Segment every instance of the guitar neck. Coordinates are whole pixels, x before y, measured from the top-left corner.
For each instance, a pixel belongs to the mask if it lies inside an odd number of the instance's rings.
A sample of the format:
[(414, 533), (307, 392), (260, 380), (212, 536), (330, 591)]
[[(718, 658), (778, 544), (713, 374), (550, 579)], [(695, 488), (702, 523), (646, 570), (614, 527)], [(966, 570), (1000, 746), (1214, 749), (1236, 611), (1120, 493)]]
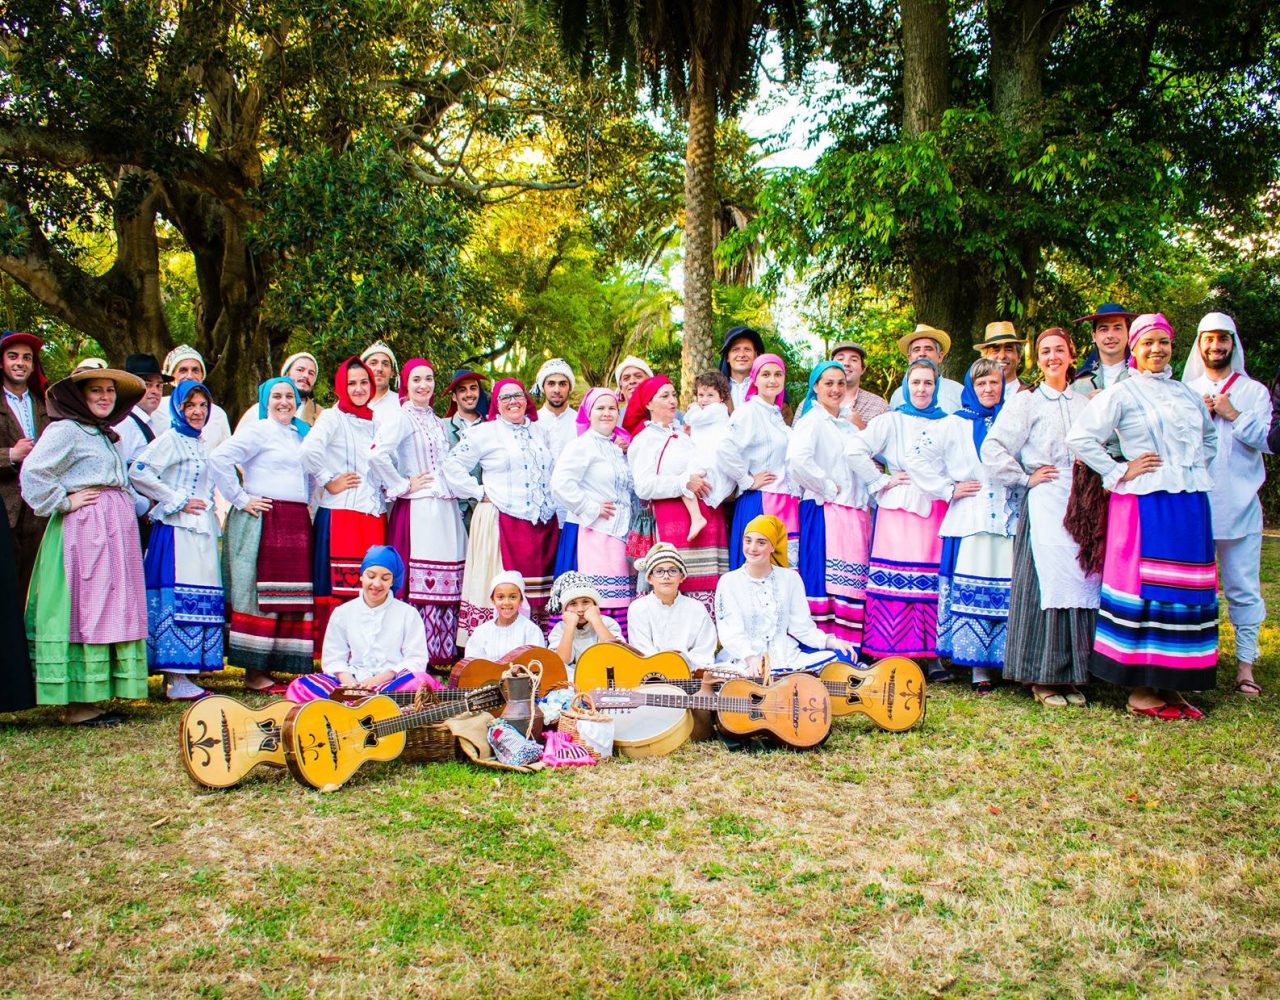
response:
[(483, 710), (495, 707), (502, 702), (501, 694), (497, 686), (487, 689), (477, 689), (471, 693), (471, 697), (435, 704), (415, 712), (402, 713), (394, 718), (383, 720), (375, 724), (375, 730), (380, 737), (439, 722), (472, 710)]
[(691, 710), (706, 710), (714, 712), (738, 712), (742, 713), (760, 710), (760, 706), (755, 704), (748, 698), (736, 698), (715, 694), (704, 694), (690, 693), (677, 695), (673, 694), (646, 692), (637, 689), (630, 692), (632, 699), (640, 705)]

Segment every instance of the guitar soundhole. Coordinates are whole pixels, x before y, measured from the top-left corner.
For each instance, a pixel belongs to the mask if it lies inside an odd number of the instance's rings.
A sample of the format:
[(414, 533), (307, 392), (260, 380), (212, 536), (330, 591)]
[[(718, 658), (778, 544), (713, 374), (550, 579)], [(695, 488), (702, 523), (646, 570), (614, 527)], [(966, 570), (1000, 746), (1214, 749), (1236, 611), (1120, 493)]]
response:
[(280, 733), (278, 727), (273, 722), (260, 722), (258, 727), (262, 737), (260, 748), (262, 752), (274, 752), (278, 750), (280, 745)]
[(374, 728), (374, 718), (370, 715), (361, 719), (359, 723), (366, 731), (364, 746), (369, 747), (377, 746), (378, 738)]

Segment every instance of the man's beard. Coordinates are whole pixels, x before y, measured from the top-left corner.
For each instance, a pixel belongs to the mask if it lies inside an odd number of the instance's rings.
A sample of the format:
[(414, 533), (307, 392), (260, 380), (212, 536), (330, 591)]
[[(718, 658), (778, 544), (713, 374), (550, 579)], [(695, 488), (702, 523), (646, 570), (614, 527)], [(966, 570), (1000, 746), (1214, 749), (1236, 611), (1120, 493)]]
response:
[(1219, 372), (1224, 372), (1230, 369), (1233, 352), (1229, 352), (1217, 362), (1213, 362), (1206, 356), (1202, 357), (1207, 371), (1218, 373)]

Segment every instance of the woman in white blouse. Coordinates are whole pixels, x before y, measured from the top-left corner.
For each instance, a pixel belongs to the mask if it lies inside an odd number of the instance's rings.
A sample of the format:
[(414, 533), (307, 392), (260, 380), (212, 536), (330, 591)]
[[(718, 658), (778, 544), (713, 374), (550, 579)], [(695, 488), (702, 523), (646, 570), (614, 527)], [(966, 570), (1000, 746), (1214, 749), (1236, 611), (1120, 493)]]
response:
[(201, 382), (180, 381), (169, 398), (170, 426), (144, 449), (130, 466), (130, 480), (135, 489), (155, 503), (150, 515), (154, 523), (143, 562), (147, 596), (149, 669), (165, 675), (165, 696), (172, 700), (194, 700), (205, 692), (189, 678), (197, 673), (223, 670), (224, 597), (218, 554), (219, 525), (214, 509), (207, 448), (201, 438), (211, 403), (211, 393)]
[(313, 548), (310, 503), (312, 482), (301, 461), (301, 445), (309, 427), (296, 416), (301, 395), (289, 377), (269, 379), (260, 385), (254, 420), (241, 420), (233, 436), (216, 448), (210, 458), (211, 476), (220, 493), (230, 502), (222, 549), (222, 567), (228, 606), (228, 663), (245, 669), (245, 687), (251, 690), (283, 695), (285, 688), (270, 676), (271, 670), (300, 675), (313, 667)]
[[(499, 571), (517, 571), (523, 576), (525, 593), (534, 623), (544, 629), (547, 620), (546, 605), (552, 582), (559, 527), (550, 487), (553, 458), (546, 436), (536, 422), (538, 409), (520, 381), (505, 378), (495, 385), (488, 419), (471, 427), (444, 461), (445, 484), (455, 497), (479, 500), (472, 517), (464, 573), (459, 632), (461, 640), (494, 614), (487, 602), (487, 584)], [(471, 474), (477, 466), (481, 469), (482, 482)]]
[[(855, 473), (879, 500), (871, 548), (863, 652), (873, 658), (897, 655), (921, 658), (936, 658), (938, 575), (941, 558), (940, 530), (953, 486), (931, 456), (945, 412), (938, 404), (938, 370), (931, 360), (921, 358), (908, 366), (903, 389), (904, 403), (870, 421), (851, 442), (846, 453)], [(951, 676), (935, 661), (927, 672), (930, 681), (947, 680)], [(874, 463), (878, 456), (889, 470), (882, 474)]]
[[(632, 438), (627, 457), (637, 497), (652, 504), (657, 541), (665, 541), (680, 550), (689, 573), (680, 590), (710, 609), (717, 581), (728, 568), (727, 534), (722, 510), (708, 507), (704, 498), (712, 491), (712, 484), (700, 471), (706, 460), (698, 455), (692, 439), (683, 433), (676, 420), (677, 398), (670, 380), (660, 375), (645, 380), (634, 391), (624, 413), (624, 429)], [(694, 497), (706, 524), (691, 536), (691, 518), (683, 500)]]
[(369, 403), (373, 389), (371, 373), (357, 357), (350, 357), (337, 367), (334, 383), (337, 406), (323, 411), (304, 440), (301, 453), (304, 466), (322, 488), (315, 520), (314, 649), (321, 652), (328, 621), (336, 607), (359, 594), (361, 560), (371, 546), (384, 544), (386, 536), (385, 507), (382, 484), (371, 465), (375, 428)]
[[(1129, 330), (1132, 376), (1094, 397), (1075, 421), (1066, 439), (1071, 450), (1100, 476), (1110, 494), (1101, 596), (1090, 671), (1097, 677), (1131, 689), (1127, 707), (1133, 713), (1167, 720), (1203, 718), (1203, 712), (1186, 702), (1182, 692), (1212, 689), (1216, 682), (1218, 624), (1217, 579), (1209, 496), (1214, 484), (1209, 469), (1217, 450), (1217, 431), (1200, 394), (1171, 376), (1172, 327), (1162, 314), (1138, 315)], [(1105, 445), (1118, 435), (1122, 459), (1112, 459)]]
[(972, 667), (972, 686), (980, 695), (989, 693), (1004, 664), (1013, 558), (1013, 541), (1022, 491), (995, 482), (979, 456), (982, 444), (1004, 404), (1005, 380), (1000, 364), (990, 358), (979, 358), (965, 376), (960, 410), (939, 422), (932, 459), (955, 485), (941, 529), (942, 541), (938, 612), (938, 652), (955, 666)]
[(557, 504), (568, 513), (561, 531), (555, 566), (555, 577), (574, 570), (588, 577), (598, 596), (600, 613), (614, 620), (626, 638), (628, 608), (636, 594), (626, 551), (626, 541), (631, 522), (633, 489), (627, 458), (614, 439), (619, 417), (617, 394), (608, 388), (590, 388), (577, 411), (578, 436), (566, 444), (555, 464), (551, 480), (552, 494)]
[(396, 596), (414, 608), (423, 620), (432, 667), (450, 666), (455, 660), (466, 540), (460, 509), (443, 476), (443, 464), (449, 449), (446, 426), (431, 408), (436, 382), (433, 366), (423, 358), (412, 358), (401, 367), (399, 379), (400, 407), (384, 409), (375, 423), (375, 441), (371, 463), (393, 504), (388, 519), (388, 542), (407, 560), (407, 568)]
[(772, 515), (761, 515), (749, 522), (743, 534), (744, 565), (722, 577), (717, 585), (715, 601), (717, 634), (722, 647), (718, 660), (729, 670), (757, 676), (765, 669), (772, 675), (814, 670), (835, 659), (852, 659), (853, 644), (820, 631), (810, 618), (800, 575), (786, 566), (786, 529), (780, 520)]
[(729, 529), (729, 567), (736, 569), (744, 563), (742, 540), (746, 524), (762, 513), (779, 517), (787, 529), (788, 560), (793, 566), (799, 559), (799, 496), (787, 472), (787, 448), (790, 432), (783, 414), (785, 379), (785, 364), (776, 354), (761, 354), (754, 360), (745, 392), (746, 402), (732, 411), (728, 429), (717, 451), (716, 459), (720, 468), (741, 490), (734, 505), (732, 523)]
[(846, 388), (846, 374), (840, 363), (829, 361), (816, 366), (810, 375), (808, 392), (792, 428), (787, 451), (787, 465), (792, 480), (801, 488), (799, 573), (804, 582), (810, 614), (820, 630), (851, 642), (856, 650), (862, 646), (869, 558), (870, 520), (866, 485), (855, 474), (845, 455), (858, 431), (853, 423), (839, 415)]
[(1065, 330), (1053, 327), (1040, 333), (1035, 342), (1036, 359), (1045, 378), (1034, 390), (1016, 393), (1007, 400), (984, 440), (981, 456), (996, 483), (1027, 490), (1014, 541), (1008, 630), (1006, 639), (1004, 679), (1030, 685), (1036, 700), (1048, 707), (1086, 704), (1078, 686), (1087, 682), (1090, 650), (1098, 600), (1099, 577), (1086, 573), (1079, 563), (1079, 547), (1063, 525), (1071, 488), (1072, 458), (1067, 446), (1067, 430), (1088, 403), (1086, 397), (1069, 386), (1075, 348)]

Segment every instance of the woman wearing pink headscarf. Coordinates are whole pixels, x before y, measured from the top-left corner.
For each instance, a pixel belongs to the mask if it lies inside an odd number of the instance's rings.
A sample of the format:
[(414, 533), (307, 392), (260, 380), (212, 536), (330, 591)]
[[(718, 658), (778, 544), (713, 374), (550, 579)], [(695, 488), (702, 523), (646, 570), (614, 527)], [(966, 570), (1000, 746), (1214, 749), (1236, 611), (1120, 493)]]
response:
[(568, 512), (561, 532), (555, 567), (555, 578), (574, 570), (586, 576), (600, 596), (599, 607), (603, 615), (615, 619), (626, 637), (627, 608), (635, 596), (634, 581), (627, 558), (626, 543), (632, 512), (632, 480), (625, 454), (618, 445), (619, 401), (615, 390), (594, 387), (587, 392), (579, 408), (577, 418), (578, 437), (566, 444), (556, 461), (551, 481), (552, 493), (557, 504)]
[[(523, 385), (516, 379), (502, 379), (494, 386), (488, 418), (468, 431), (443, 462), (445, 485), (455, 497), (479, 500), (472, 518), (463, 578), (459, 633), (462, 646), (473, 629), (494, 616), (488, 593), (489, 583), (498, 572), (514, 570), (522, 574), (533, 621), (544, 629), (559, 532), (550, 483), (554, 460), (545, 434), (537, 424), (537, 408)], [(484, 483), (471, 474), (479, 465)]]
[(778, 355), (765, 353), (757, 357), (749, 374), (745, 403), (734, 410), (716, 456), (720, 469), (742, 490), (735, 504), (729, 536), (733, 541), (729, 550), (730, 567), (735, 570), (744, 564), (742, 540), (747, 524), (760, 515), (773, 515), (781, 520), (787, 531), (788, 565), (797, 565), (799, 556), (799, 493), (788, 473), (786, 455), (790, 434), (784, 415), (785, 364)]
[(405, 562), (407, 570), (395, 595), (416, 610), (424, 622), (430, 666), (450, 666), (456, 658), (458, 619), (467, 538), (456, 499), (443, 478), (443, 462), (449, 450), (446, 426), (431, 408), (436, 384), (434, 368), (427, 359), (412, 358), (401, 368), (399, 380), (400, 407), (385, 409), (375, 425), (375, 440), (371, 464), (382, 480), (392, 505), (388, 522), (388, 540)]

